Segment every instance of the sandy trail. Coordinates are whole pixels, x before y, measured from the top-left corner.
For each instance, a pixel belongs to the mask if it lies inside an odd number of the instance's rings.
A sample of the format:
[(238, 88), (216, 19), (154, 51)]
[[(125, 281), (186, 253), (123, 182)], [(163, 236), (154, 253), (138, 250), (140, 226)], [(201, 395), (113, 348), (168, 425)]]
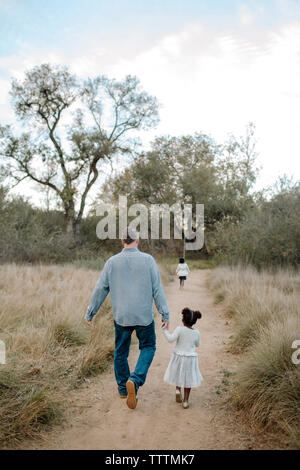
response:
[[(222, 370), (235, 371), (238, 358), (227, 352), (229, 337), (232, 333), (230, 324), (224, 315), (221, 307), (216, 307), (206, 284), (209, 271), (202, 270), (192, 272), (183, 290), (179, 290), (177, 280), (169, 284), (165, 290), (171, 313), (170, 331), (180, 324), (182, 308), (186, 306), (202, 311), (204, 317), (196, 323), (201, 335), (201, 344), (199, 350), (199, 367), (204, 379), (201, 386), (191, 391), (190, 408), (185, 411), (175, 400), (175, 393), (173, 387), (163, 382), (163, 378), (174, 344), (169, 344), (162, 334), (160, 314), (156, 320), (157, 350), (145, 384), (139, 391), (139, 403), (135, 410), (128, 409), (124, 400), (119, 399), (112, 369), (88, 383), (83, 390), (76, 392), (76, 408), (69, 414), (66, 424), (47, 434), (42, 444), (32, 443), (26, 448), (69, 449), (232, 449), (264, 448), (255, 442), (249, 430), (237, 418), (236, 412), (226, 403), (227, 394), (216, 395), (216, 389), (221, 383), (223, 377)], [(138, 344), (131, 346), (130, 365), (134, 365), (138, 356)]]

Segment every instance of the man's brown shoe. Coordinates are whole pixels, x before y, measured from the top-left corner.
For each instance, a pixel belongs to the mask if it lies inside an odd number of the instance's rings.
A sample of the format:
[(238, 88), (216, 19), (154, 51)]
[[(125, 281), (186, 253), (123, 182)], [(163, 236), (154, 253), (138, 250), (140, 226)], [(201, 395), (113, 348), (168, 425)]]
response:
[(127, 398), (127, 402), (126, 400), (127, 406), (131, 409), (135, 409), (137, 405), (136, 391), (134, 382), (130, 380), (128, 380), (126, 384), (127, 394), (128, 392)]

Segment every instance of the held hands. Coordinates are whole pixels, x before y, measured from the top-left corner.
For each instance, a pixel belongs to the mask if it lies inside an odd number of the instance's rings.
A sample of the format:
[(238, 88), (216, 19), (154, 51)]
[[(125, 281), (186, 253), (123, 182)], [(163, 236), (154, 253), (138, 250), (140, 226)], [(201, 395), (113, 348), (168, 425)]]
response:
[[(169, 322), (163, 321), (162, 319), (162, 328), (164, 329), (168, 329), (169, 325)], [(85, 323), (89, 326), (91, 327), (92, 326), (92, 322), (91, 320), (89, 321), (85, 319)]]

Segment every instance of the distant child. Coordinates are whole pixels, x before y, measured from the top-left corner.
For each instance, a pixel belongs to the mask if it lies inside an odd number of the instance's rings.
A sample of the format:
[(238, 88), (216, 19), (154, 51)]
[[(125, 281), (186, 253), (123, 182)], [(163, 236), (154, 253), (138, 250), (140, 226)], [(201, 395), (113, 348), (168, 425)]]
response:
[[(200, 334), (198, 329), (191, 328), (202, 315), (199, 311), (194, 311), (186, 307), (182, 311), (182, 320), (183, 326), (178, 326), (171, 335), (166, 327), (162, 331), (169, 342), (177, 341), (170, 361), (164, 376), (164, 381), (172, 385), (176, 386), (176, 402), (181, 403), (184, 409), (189, 407), (188, 402), (191, 388), (198, 387), (203, 379), (198, 366), (198, 356), (195, 350), (200, 344)], [(184, 388), (184, 396), (182, 400), (181, 388)]]
[(176, 274), (178, 275), (180, 282), (180, 288), (183, 288), (184, 286), (184, 282), (187, 278), (187, 276), (190, 272), (188, 265), (185, 262), (184, 258), (180, 258), (179, 260), (179, 264), (177, 266), (176, 270)]

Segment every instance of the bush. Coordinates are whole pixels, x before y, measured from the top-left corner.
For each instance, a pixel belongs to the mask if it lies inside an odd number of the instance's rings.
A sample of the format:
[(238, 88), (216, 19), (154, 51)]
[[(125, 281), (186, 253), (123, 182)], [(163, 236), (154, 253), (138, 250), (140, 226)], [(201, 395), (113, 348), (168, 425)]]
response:
[(231, 348), (245, 352), (236, 376), (236, 385), (235, 396), (239, 396), (238, 403), (248, 414), (250, 420), (268, 428), (274, 428), (289, 435), (291, 446), (300, 448), (300, 367), (292, 363), (292, 344), (296, 339), (300, 339), (300, 273), (286, 270), (279, 270), (275, 272), (265, 271), (257, 272), (253, 268), (229, 267), (219, 267), (211, 274), (210, 285), (218, 300), (222, 299), (227, 312), (234, 319), (234, 333)]
[[(60, 421), (61, 415), (61, 408), (60, 399), (57, 394), (44, 388), (26, 387), (20, 377), (13, 377), (14, 385), (7, 386), (4, 392), (2, 387), (0, 414), (0, 441), (2, 446), (11, 445), (25, 438), (37, 437), (42, 429)], [(2, 373), (0, 379), (0, 386), (4, 386)], [(10, 375), (10, 381), (12, 381), (11, 373)]]
[(253, 346), (237, 375), (238, 391), (240, 398), (240, 405), (247, 409), (251, 417), (256, 421), (264, 425), (271, 426), (275, 425), (285, 431), (289, 431), (293, 428), (297, 429), (300, 424), (300, 373), (299, 366), (293, 364), (291, 359), (292, 351), (291, 346), (295, 338), (296, 332), (300, 333), (300, 318), (294, 317), (288, 317), (283, 321), (273, 320), (269, 326), (262, 329), (258, 339)]
[(32, 266), (4, 265), (0, 268), (0, 339), (5, 342), (7, 353), (7, 364), (0, 369), (0, 443), (2, 447), (12, 446), (23, 438), (36, 436), (44, 428), (61, 418), (62, 410), (67, 407), (70, 393), (75, 386), (79, 386), (85, 376), (102, 372), (112, 360), (114, 340), (111, 307), (109, 299), (105, 301), (100, 313), (90, 331), (83, 319), (90, 296), (99, 274), (93, 270), (76, 269), (71, 266)]
[(245, 265), (252, 264), (261, 269), (267, 266), (281, 267), (288, 266), (298, 267), (300, 260), (300, 183), (291, 188), (276, 195), (269, 201), (263, 200), (244, 214), (241, 220), (235, 221), (229, 217), (224, 219), (215, 225), (215, 230), (211, 237), (211, 244), (219, 259), (234, 265), (241, 263)]

